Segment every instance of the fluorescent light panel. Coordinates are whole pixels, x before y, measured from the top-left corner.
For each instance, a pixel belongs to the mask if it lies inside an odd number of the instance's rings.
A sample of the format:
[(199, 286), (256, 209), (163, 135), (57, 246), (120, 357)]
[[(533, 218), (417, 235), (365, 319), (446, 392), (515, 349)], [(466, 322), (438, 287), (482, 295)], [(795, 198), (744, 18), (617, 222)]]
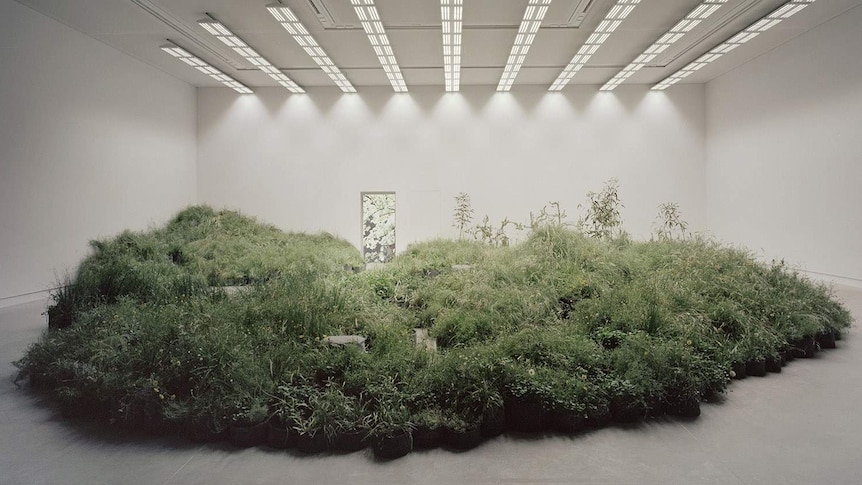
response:
[(641, 0), (619, 0), (611, 9), (596, 29), (588, 38), (549, 89), (549, 91), (559, 91), (563, 89), (580, 69), (587, 63), (590, 58), (633, 10)]
[(782, 21), (794, 15), (816, 0), (791, 0), (736, 34), (726, 41), (720, 44), (687, 65), (653, 86), (651, 90), (663, 90), (682, 80), (711, 62), (756, 37), (761, 33), (773, 27)]
[(292, 80), (267, 60), (250, 47), (244, 41), (229, 30), (221, 23), (213, 19), (205, 19), (198, 22), (202, 27), (248, 61), (253, 65), (267, 74), (292, 93), (299, 94), (306, 92)]
[(514, 82), (539, 29), (542, 21), (552, 0), (530, 0), (525, 12), (501, 78), (496, 91), (504, 92), (510, 90)]
[(242, 94), (252, 94), (252, 90), (214, 67), (186, 50), (172, 43), (161, 45), (161, 49), (172, 56), (193, 67), (199, 71)]
[(354, 9), (388, 78), (395, 92), (407, 92), (407, 87), (402, 76), (400, 68), (396, 61), (392, 48), (384, 29), (377, 10), (373, 0), (351, 0)]
[(344, 93), (355, 93), (356, 89), (347, 79), (340, 70), (332, 61), (296, 16), (290, 8), (279, 3), (267, 5), (267, 9), (270, 13), (290, 34), (294, 39), (316, 63), (333, 81)]
[(460, 84), (461, 51), (462, 39), (462, 24), (463, 0), (441, 0), (441, 13), (444, 59), (445, 88), (447, 92), (459, 92)]
[(599, 89), (603, 91), (611, 91), (659, 55), (719, 9), (728, 0), (706, 0), (696, 7), (626, 67)]

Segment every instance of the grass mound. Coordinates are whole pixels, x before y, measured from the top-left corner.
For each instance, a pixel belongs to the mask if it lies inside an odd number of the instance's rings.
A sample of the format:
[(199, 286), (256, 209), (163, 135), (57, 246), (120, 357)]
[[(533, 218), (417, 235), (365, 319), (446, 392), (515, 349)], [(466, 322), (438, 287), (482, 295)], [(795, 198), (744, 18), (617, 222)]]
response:
[[(660, 413), (696, 416), (700, 399), (726, 390), (735, 365), (778, 361), (805, 352), (813, 338), (832, 338), (850, 325), (850, 314), (822, 287), (777, 264), (757, 264), (749, 254), (704, 240), (633, 242), (626, 239), (596, 240), (558, 226), (543, 226), (515, 247), (493, 247), (474, 242), (439, 240), (413, 245), (384, 268), (358, 272), (362, 258), (350, 244), (327, 235), (288, 234), (233, 212), (193, 206), (176, 216), (166, 227), (143, 233), (125, 232), (112, 239), (93, 243), (94, 251), (67, 286), (58, 291), (49, 312), (51, 327), (17, 364), (23, 376), (49, 390), (67, 413), (95, 415), (118, 424), (159, 429), (182, 429), (197, 439), (217, 438), (228, 429), (239, 444), (236, 430), (265, 422), (288, 443), (307, 450), (350, 447), (351, 435), (356, 443), (380, 442), (412, 430), (417, 446), (433, 445), (443, 435), (451, 446), (468, 447), (507, 428), (528, 431), (552, 427), (567, 432), (613, 420), (629, 421)], [(364, 335), (366, 348), (328, 344), (331, 335)], [(425, 331), (438, 342), (436, 352), (414, 344), (414, 333)], [(243, 285), (243, 292), (225, 287)]]

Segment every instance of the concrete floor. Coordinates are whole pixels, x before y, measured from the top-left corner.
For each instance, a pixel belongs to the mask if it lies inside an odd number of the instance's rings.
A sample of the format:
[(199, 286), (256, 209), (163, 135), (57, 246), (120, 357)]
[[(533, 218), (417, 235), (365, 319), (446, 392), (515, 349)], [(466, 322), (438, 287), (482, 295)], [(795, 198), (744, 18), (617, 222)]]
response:
[[(723, 404), (703, 404), (701, 417), (694, 421), (661, 419), (626, 428), (612, 427), (575, 436), (501, 436), (467, 452), (457, 453), (439, 449), (413, 453), (402, 459), (381, 463), (373, 460), (369, 450), (345, 455), (301, 456), (265, 448), (238, 450), (227, 444), (194, 445), (179, 439), (129, 435), (94, 423), (64, 421), (53, 407), (34, 394), (13, 384), (11, 364), (44, 329), (44, 301), (0, 309), (0, 375), (8, 377), (0, 380), (0, 485), (73, 484), (208, 484), (314, 483), (319, 484), (458, 483), (698, 484), (861, 484), (862, 476), (862, 349), (854, 327), (836, 350), (820, 352), (815, 359), (793, 361), (782, 373), (735, 382)], [(856, 316), (862, 315), (862, 290), (839, 286), (838, 293)]]

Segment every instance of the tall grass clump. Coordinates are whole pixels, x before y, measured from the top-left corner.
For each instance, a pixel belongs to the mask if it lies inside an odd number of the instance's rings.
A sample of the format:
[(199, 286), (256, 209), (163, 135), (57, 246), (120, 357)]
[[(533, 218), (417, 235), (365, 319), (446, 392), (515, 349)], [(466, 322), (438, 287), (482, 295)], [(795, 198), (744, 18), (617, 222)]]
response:
[[(838, 335), (852, 323), (850, 315), (827, 287), (813, 282), (781, 263), (758, 263), (749, 252), (670, 230), (651, 242), (631, 241), (619, 228), (618, 212), (590, 215), (587, 233), (568, 228), (557, 205), (557, 216), (536, 217), (524, 242), (510, 246), (463, 240), (436, 240), (414, 244), (384, 267), (364, 270), (359, 250), (333, 236), (285, 233), (234, 212), (194, 206), (178, 214), (164, 227), (144, 232), (127, 232), (92, 244), (93, 252), (54, 294), (48, 331), (16, 362), (21, 374), (55, 398), (68, 415), (92, 414), (115, 424), (158, 430), (182, 429), (196, 439), (216, 439), (226, 430), (267, 422), (294, 437), (301, 449), (350, 448), (344, 437), (362, 435), (358, 443), (382, 442), (413, 430), (417, 434), (444, 429), (456, 448), (476, 443), (475, 436), (494, 436), (505, 427), (525, 431), (553, 428), (567, 432), (613, 420), (630, 421), (661, 413), (695, 416), (701, 399), (724, 392), (739, 365), (804, 353), (811, 338)], [(436, 339), (436, 351), (415, 344), (413, 337), (424, 332)], [(332, 345), (331, 336), (361, 336), (354, 344)], [(619, 201), (613, 187), (604, 195), (615, 208)]]

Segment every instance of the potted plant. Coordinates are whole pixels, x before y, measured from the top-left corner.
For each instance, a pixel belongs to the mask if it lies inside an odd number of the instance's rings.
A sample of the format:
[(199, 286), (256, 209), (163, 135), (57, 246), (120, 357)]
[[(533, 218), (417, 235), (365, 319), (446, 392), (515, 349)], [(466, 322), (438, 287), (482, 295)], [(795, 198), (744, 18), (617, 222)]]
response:
[(496, 396), (494, 398), (490, 398), (485, 401), (486, 404), (483, 409), (482, 420), (480, 427), (481, 434), (486, 438), (491, 438), (501, 435), (505, 430), (505, 411), (502, 396), (495, 392)]
[(283, 423), (291, 425), (287, 430), (288, 435), (292, 435), (290, 443), (295, 445), (297, 450), (302, 453), (311, 454), (323, 452), (329, 447), (326, 435), (323, 429), (323, 412), (317, 409), (316, 404), (319, 398), (320, 391), (305, 382), (287, 383), (277, 386), (275, 397), (277, 413)]
[(324, 432), (314, 419), (309, 417), (297, 419), (293, 420), (293, 429), (296, 433), (295, 442), (297, 451), (307, 454), (314, 454), (326, 451), (328, 447), (328, 441)]
[(413, 426), (407, 408), (400, 403), (389, 401), (383, 401), (375, 410), (371, 416), (372, 425), (370, 431), (372, 437), (374, 454), (376, 458), (388, 460), (402, 457), (410, 453), (413, 448), (412, 430)]
[(585, 380), (586, 375), (570, 375), (559, 372), (550, 387), (549, 403), (550, 407), (549, 420), (551, 427), (556, 431), (561, 433), (570, 434), (580, 431), (585, 425), (585, 413), (588, 400), (588, 386)]
[(180, 425), (182, 434), (191, 441), (198, 443), (203, 443), (219, 441), (226, 437), (229, 422), (227, 408), (223, 401), (223, 396), (215, 388), (204, 388), (195, 393), (195, 398), (181, 401), (179, 406), (172, 409), (170, 413), (176, 416)]
[(268, 407), (262, 401), (254, 401), (249, 404), (241, 408), (234, 413), (231, 422), (228, 427), (228, 440), (235, 446), (245, 448), (262, 444), (266, 441), (268, 432), (268, 421), (270, 417)]
[(57, 288), (51, 292), (51, 297), (53, 304), (49, 306), (46, 312), (48, 319), (48, 325), (49, 329), (60, 329), (70, 327), (73, 323), (75, 313), (82, 302), (79, 293), (69, 277), (67, 276), (61, 281), (60, 281)]
[(765, 356), (765, 368), (767, 372), (780, 373), (783, 365), (784, 365), (784, 361), (781, 354), (778, 350), (775, 350)]
[(543, 430), (547, 424), (546, 417), (545, 399), (551, 393), (548, 381), (548, 370), (542, 367), (525, 365), (518, 363), (511, 363), (506, 367), (507, 373), (505, 384), (505, 415), (507, 427), (512, 430), (522, 432), (538, 432)]
[(609, 398), (608, 406), (609, 410), (610, 418), (615, 421), (623, 423), (630, 423), (639, 421), (645, 418), (648, 410), (646, 395), (646, 390), (635, 382), (626, 378), (612, 378), (606, 384), (605, 390)]
[(821, 349), (836, 349), (836, 338), (835, 333), (829, 329), (825, 329), (817, 333), (816, 338), (817, 342)]
[(753, 349), (748, 355), (748, 359), (745, 365), (745, 373), (749, 376), (762, 377), (766, 375), (766, 353), (761, 349)]
[(726, 354), (726, 362), (730, 362), (730, 371), (729, 373), (731, 378), (737, 380), (745, 379), (747, 376), (747, 372), (746, 359), (744, 355), (742, 344), (738, 343), (728, 350)]
[(414, 449), (426, 449), (438, 447), (442, 441), (443, 417), (442, 411), (437, 407), (428, 407), (416, 413), (412, 416), (413, 428), (413, 443)]
[(277, 411), (267, 420), (266, 443), (271, 448), (281, 449), (290, 448), (293, 443), (293, 434), (291, 430), (292, 427), (284, 415)]
[(328, 440), (330, 449), (345, 452), (351, 452), (361, 450), (366, 446), (366, 442), (371, 424), (371, 416), (367, 413), (364, 405), (357, 397), (345, 395), (342, 390), (334, 386), (329, 386), (322, 394), (316, 403), (315, 413), (319, 415), (319, 421)]
[(474, 448), (480, 444), (484, 439), (481, 432), (481, 418), (473, 414), (463, 411), (459, 412), (455, 411), (448, 411), (443, 414), (441, 421), (442, 427), (442, 438), (444, 443), (451, 448), (459, 450), (465, 450)]

